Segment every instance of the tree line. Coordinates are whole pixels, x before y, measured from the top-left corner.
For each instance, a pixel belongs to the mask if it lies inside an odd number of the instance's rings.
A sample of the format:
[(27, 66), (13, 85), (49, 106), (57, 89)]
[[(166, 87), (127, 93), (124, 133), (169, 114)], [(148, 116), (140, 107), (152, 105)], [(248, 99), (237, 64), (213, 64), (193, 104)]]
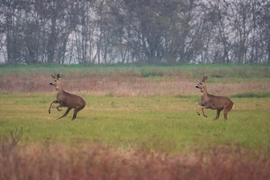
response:
[(270, 2), (266, 0), (79, 0), (1, 0), (0, 9), (0, 62), (13, 64), (20, 63), (32, 64), (41, 63), (69, 64), (74, 63), (86, 64), (91, 63), (99, 64), (122, 63), (248, 63), (270, 63)]

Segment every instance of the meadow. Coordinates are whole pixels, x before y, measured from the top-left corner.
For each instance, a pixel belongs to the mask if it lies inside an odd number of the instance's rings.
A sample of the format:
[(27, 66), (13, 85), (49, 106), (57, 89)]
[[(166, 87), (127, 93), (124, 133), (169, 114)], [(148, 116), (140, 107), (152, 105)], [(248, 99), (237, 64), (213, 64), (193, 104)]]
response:
[[(270, 117), (269, 113), (270, 103), (270, 66), (266, 64), (261, 65), (208, 65), (142, 66), (127, 65), (95, 66), (84, 66), (76, 65), (68, 66), (46, 65), (24, 66), (0, 66), (0, 106), (1, 110), (0, 129), (0, 179), (222, 179), (270, 179)], [(209, 118), (198, 116), (195, 111), (195, 103), (200, 100), (200, 92), (195, 87), (203, 75), (208, 75), (208, 92), (212, 94), (229, 96), (236, 105), (228, 115), (228, 120), (223, 120), (223, 111), (219, 120), (213, 121), (216, 112), (209, 109), (205, 111)], [(64, 89), (69, 92), (77, 94), (84, 98), (87, 105), (78, 115), (76, 120), (72, 121), (72, 110), (67, 117), (55, 121), (65, 112), (56, 110), (54, 105), (49, 115), (48, 108), (50, 103), (55, 99), (55, 89), (48, 84), (51, 80), (50, 74), (61, 74)]]

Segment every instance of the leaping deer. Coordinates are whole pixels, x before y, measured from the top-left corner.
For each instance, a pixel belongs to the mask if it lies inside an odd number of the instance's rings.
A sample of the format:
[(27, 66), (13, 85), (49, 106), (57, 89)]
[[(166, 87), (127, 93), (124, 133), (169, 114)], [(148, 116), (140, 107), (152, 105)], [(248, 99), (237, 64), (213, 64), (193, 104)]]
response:
[[(213, 119), (215, 120), (219, 119), (220, 113), (223, 109), (224, 111), (224, 117), (227, 121), (227, 115), (234, 105), (234, 103), (227, 97), (220, 96), (216, 96), (208, 94), (206, 87), (206, 84), (207, 76), (203, 76), (203, 77), (200, 83), (195, 87), (199, 89), (200, 89), (202, 94), (201, 97), (201, 101), (196, 104), (200, 107), (205, 118), (206, 117), (207, 117), (204, 112), (204, 109), (208, 109), (217, 110), (216, 115), (217, 116)], [(196, 111), (199, 116), (200, 114), (196, 108)]]
[(49, 84), (53, 86), (54, 86), (57, 92), (56, 100), (51, 103), (48, 110), (48, 111), (50, 115), (50, 110), (53, 103), (59, 103), (59, 105), (55, 108), (59, 111), (61, 111), (60, 107), (67, 107), (67, 109), (65, 113), (60, 117), (57, 120), (64, 117), (68, 114), (71, 109), (74, 109), (74, 112), (72, 120), (74, 120), (75, 119), (78, 112), (84, 108), (86, 103), (85, 102), (81, 97), (73, 94), (67, 93), (69, 92), (64, 91), (61, 85), (60, 76), (58, 73), (56, 78), (52, 74), (53, 81)]

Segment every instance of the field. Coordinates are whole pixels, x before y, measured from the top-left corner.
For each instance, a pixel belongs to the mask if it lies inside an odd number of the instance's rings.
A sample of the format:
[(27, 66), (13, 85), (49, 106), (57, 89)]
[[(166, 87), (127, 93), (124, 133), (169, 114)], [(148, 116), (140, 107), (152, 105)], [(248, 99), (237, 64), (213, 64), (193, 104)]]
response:
[[(114, 66), (56, 66), (50, 65), (22, 66), (0, 66), (0, 106), (1, 110), (0, 129), (0, 179), (158, 179), (270, 179), (270, 116), (269, 112), (270, 104), (270, 65), (204, 65), (146, 66), (118, 65)], [(208, 75), (207, 87), (210, 94), (223, 95), (231, 98), (235, 106), (228, 115), (228, 120), (223, 120), (223, 111), (219, 120), (213, 121), (216, 111), (206, 110), (207, 118), (197, 115), (195, 111), (195, 103), (200, 100), (200, 92), (195, 87), (203, 75)], [(65, 111), (57, 111), (54, 105), (49, 115), (48, 110), (49, 105), (55, 98), (55, 89), (48, 84), (52, 79), (50, 75), (60, 73), (65, 91), (81, 95), (85, 100), (87, 105), (78, 115), (76, 120), (72, 121), (72, 110), (68, 116), (57, 121), (55, 119), (61, 116)]]

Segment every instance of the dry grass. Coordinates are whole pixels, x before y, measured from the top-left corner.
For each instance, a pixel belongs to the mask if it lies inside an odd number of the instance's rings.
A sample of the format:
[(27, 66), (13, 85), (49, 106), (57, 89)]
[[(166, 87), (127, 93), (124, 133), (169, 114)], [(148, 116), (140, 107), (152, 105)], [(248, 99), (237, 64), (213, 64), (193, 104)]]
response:
[[(198, 95), (199, 91), (195, 87), (199, 81), (184, 74), (178, 74), (175, 76), (167, 76), (155, 78), (144, 77), (135, 71), (127, 72), (129, 71), (120, 72), (116, 71), (107, 73), (99, 72), (94, 72), (86, 75), (84, 72), (75, 72), (71, 74), (67, 73), (62, 75), (62, 82), (65, 89), (70, 92), (83, 92), (90, 93), (94, 95), (130, 96), (152, 96), (171, 95), (175, 96), (180, 95)], [(32, 92), (53, 92), (54, 90), (49, 84), (51, 78), (49, 73), (40, 73), (33, 71), (34, 72), (14, 73), (6, 75), (2, 75), (0, 79), (0, 92), (5, 93)], [(214, 94), (229, 95), (251, 91), (270, 91), (270, 83), (266, 82), (253, 82), (233, 83), (208, 83), (208, 92)]]
[(59, 144), (52, 144), (44, 145), (36, 144), (20, 145), (10, 148), (9, 144), (2, 142), (0, 145), (0, 179), (21, 179), (19, 180), (44, 179), (72, 179), (76, 180), (83, 179), (97, 179), (139, 180), (146, 179), (165, 180), (175, 179), (218, 180), (239, 179), (251, 180), (270, 179), (270, 165), (269, 156), (263, 156), (256, 153), (247, 152), (239, 147), (224, 146), (212, 148), (204, 153), (196, 153), (196, 151), (187, 155), (183, 154), (165, 154), (153, 152), (149, 152), (135, 151), (131, 149), (124, 150), (122, 149), (115, 149), (98, 145), (85, 145), (78, 147), (72, 147)]

